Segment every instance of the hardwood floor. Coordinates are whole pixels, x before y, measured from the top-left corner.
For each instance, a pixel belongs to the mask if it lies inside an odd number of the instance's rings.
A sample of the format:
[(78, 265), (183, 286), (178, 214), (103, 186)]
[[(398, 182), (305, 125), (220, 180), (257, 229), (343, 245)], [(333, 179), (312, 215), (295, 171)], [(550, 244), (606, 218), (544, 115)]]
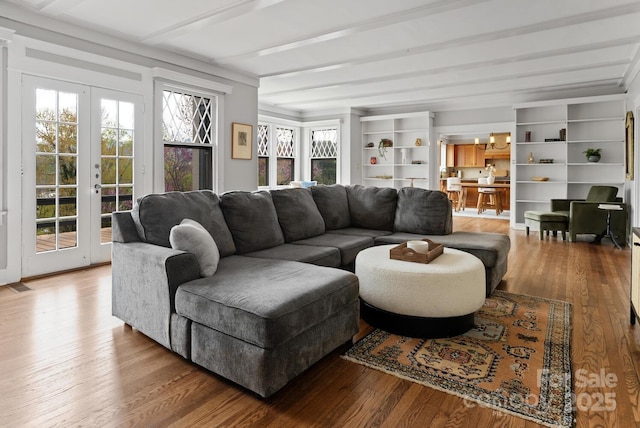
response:
[[(462, 399), (341, 359), (339, 349), (301, 375), (270, 399), (264, 400), (184, 360), (111, 316), (110, 265), (26, 282), (31, 291), (17, 293), (8, 287), (0, 287), (0, 426), (256, 426), (265, 427), (336, 426), (495, 427), (533, 427), (537, 424), (485, 408), (464, 406)], [(500, 288), (507, 291), (564, 300), (573, 303), (573, 372), (584, 368), (589, 374), (602, 372), (618, 377), (610, 387), (577, 386), (575, 392), (581, 398), (576, 427), (640, 427), (640, 324), (632, 327), (629, 323), (630, 249), (616, 250), (607, 239), (602, 245), (591, 245), (586, 242), (569, 243), (553, 237), (540, 241), (536, 232), (527, 237), (523, 231), (510, 230), (506, 221), (455, 217), (454, 230), (484, 231), (508, 233), (512, 240), (508, 271)], [(608, 393), (613, 402), (596, 402), (599, 393)], [(369, 327), (363, 323), (359, 337), (369, 331)], [(597, 404), (613, 409), (609, 411), (597, 410)]]

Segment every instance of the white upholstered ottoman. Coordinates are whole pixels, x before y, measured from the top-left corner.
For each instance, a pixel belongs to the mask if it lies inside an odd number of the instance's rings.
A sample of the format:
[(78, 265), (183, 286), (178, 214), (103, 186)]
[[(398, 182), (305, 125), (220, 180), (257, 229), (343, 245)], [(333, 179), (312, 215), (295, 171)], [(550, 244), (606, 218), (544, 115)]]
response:
[(468, 253), (453, 249), (445, 248), (443, 254), (427, 264), (390, 259), (388, 251), (396, 245), (386, 245), (367, 248), (357, 255), (355, 266), (360, 285), (361, 317), (371, 325), (393, 333), (415, 337), (448, 337), (462, 334), (474, 326), (474, 313), (484, 304), (486, 290), (484, 265), (478, 258)]

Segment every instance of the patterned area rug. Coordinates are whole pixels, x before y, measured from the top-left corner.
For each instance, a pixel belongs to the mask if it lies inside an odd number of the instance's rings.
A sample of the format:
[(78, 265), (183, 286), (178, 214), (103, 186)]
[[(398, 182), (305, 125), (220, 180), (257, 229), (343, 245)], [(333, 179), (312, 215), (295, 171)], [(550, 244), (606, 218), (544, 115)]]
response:
[(508, 293), (496, 290), (475, 315), (475, 328), (460, 336), (441, 339), (423, 339), (398, 336), (376, 329), (355, 344), (343, 358), (464, 398), (464, 405), (490, 407), (547, 426), (569, 427), (573, 425), (571, 359), (570, 345), (571, 333), (571, 304), (564, 302)]

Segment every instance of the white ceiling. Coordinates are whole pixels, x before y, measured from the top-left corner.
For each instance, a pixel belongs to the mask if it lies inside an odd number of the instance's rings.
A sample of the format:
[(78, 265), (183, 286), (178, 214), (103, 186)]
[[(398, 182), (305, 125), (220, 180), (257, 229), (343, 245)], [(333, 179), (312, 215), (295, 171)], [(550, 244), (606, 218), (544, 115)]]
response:
[(367, 110), (419, 107), (435, 110), (477, 106), (498, 106), (533, 100), (618, 93), (624, 92), (640, 68), (640, 0), (231, 0), (9, 0), (14, 4), (59, 20), (139, 43), (175, 52), (260, 78), (259, 101), (263, 104), (303, 113), (348, 108)]

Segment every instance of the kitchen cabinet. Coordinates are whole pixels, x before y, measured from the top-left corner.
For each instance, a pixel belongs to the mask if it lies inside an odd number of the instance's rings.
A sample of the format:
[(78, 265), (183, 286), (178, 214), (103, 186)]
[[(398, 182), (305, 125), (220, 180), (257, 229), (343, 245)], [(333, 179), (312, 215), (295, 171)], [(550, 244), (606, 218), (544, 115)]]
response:
[(485, 167), (485, 145), (465, 144), (455, 145), (455, 157), (456, 167)]
[(446, 144), (446, 167), (452, 168), (456, 166), (456, 157), (455, 148), (456, 146), (452, 144), (448, 144), (447, 146)]

